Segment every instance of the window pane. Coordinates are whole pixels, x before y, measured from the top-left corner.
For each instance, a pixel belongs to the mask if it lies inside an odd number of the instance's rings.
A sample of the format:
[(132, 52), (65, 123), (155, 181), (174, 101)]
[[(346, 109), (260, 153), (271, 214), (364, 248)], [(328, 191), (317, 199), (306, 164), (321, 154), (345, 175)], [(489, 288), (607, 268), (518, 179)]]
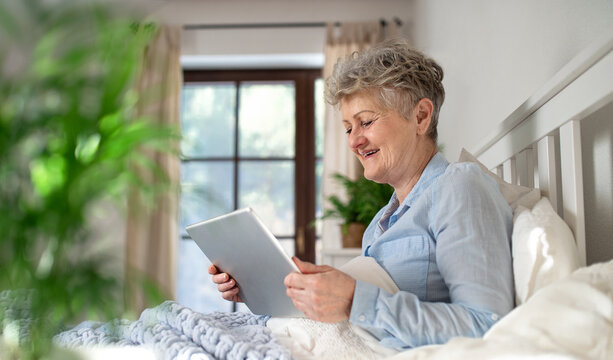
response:
[(314, 85), (315, 92), (314, 96), (315, 108), (315, 151), (316, 157), (320, 158), (323, 156), (324, 138), (324, 117), (325, 112), (324, 89), (324, 80), (320, 78), (315, 80), (315, 87)]
[(181, 144), (181, 149), (184, 156), (191, 157), (234, 156), (236, 91), (236, 86), (232, 83), (206, 83), (195, 85), (185, 85), (182, 92), (181, 118), (183, 138)]
[(181, 183), (180, 230), (182, 234), (185, 234), (185, 226), (232, 211), (234, 208), (233, 187), (234, 175), (233, 170), (234, 166), (231, 161), (225, 161), (221, 162), (183, 162), (181, 165)]
[(243, 157), (257, 156), (262, 157), (272, 156), (277, 157), (293, 157), (295, 152), (295, 85), (289, 82), (281, 83), (244, 83), (240, 84), (239, 97), (239, 154)]
[(183, 305), (189, 307), (195, 311), (207, 313), (214, 311), (232, 311), (232, 303), (221, 298), (216, 286), (212, 283), (207, 270), (210, 262), (202, 252), (193, 240), (179, 240), (178, 249), (177, 288), (177, 301)]
[(293, 161), (244, 161), (239, 164), (239, 207), (252, 207), (264, 223), (275, 235), (286, 235), (293, 236), (294, 232), (294, 165)]

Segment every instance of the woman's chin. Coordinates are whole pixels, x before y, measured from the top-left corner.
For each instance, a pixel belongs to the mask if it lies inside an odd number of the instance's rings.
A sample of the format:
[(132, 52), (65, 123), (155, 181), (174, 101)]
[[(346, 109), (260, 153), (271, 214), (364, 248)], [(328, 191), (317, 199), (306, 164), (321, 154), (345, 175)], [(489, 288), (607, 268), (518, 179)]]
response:
[(377, 173), (368, 171), (369, 170), (365, 170), (364, 173), (364, 177), (369, 180), (379, 183), (384, 183), (386, 182), (382, 179), (380, 179)]

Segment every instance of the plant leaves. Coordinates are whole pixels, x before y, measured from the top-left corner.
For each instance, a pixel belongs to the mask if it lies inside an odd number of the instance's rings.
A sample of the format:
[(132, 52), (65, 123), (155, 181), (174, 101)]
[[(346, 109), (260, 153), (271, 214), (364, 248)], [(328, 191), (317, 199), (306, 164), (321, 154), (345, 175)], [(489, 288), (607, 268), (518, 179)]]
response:
[(332, 205), (332, 209), (325, 209), (324, 214), (322, 218), (340, 218), (347, 224), (354, 222), (358, 222), (368, 226), (378, 211), (389, 202), (389, 200), (393, 193), (393, 188), (386, 184), (379, 184), (362, 177), (354, 181), (339, 173), (335, 173), (331, 177), (344, 186), (348, 200), (343, 202), (338, 196), (334, 195), (330, 196), (327, 200)]

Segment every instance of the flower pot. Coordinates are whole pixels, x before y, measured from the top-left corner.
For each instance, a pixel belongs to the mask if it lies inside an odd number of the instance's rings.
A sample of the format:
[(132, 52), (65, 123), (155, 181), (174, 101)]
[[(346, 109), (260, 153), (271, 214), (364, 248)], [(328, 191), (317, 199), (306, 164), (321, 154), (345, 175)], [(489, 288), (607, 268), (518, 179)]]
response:
[(350, 224), (342, 226), (342, 230), (347, 230), (345, 231), (341, 231), (342, 235), (342, 244), (343, 248), (361, 248), (363, 235), (365, 231), (366, 227), (364, 224), (358, 223), (350, 223)]

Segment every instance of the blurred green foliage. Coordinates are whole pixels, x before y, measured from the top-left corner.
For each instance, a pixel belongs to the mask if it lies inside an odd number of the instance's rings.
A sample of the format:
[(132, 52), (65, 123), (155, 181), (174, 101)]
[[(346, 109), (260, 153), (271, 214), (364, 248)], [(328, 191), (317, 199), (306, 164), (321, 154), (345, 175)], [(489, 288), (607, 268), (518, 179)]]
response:
[(102, 255), (85, 256), (91, 237), (87, 227), (87, 216), (98, 201), (113, 199), (125, 204), (128, 185), (136, 185), (141, 192), (151, 197), (167, 185), (159, 170), (140, 149), (169, 152), (178, 131), (156, 125), (144, 118), (134, 117), (139, 98), (132, 89), (147, 44), (156, 31), (155, 25), (143, 25), (126, 16), (120, 16), (93, 2), (28, 0), (18, 1), (0, 0), (0, 357), (41, 358), (48, 356), (53, 334), (85, 317), (100, 320), (118, 316), (124, 311), (122, 299), (122, 281), (101, 270), (110, 260)]
[(347, 197), (346, 202), (334, 194), (327, 199), (333, 208), (324, 210), (323, 218), (338, 218), (343, 219), (342, 230), (346, 234), (348, 225), (355, 222), (368, 226), (379, 210), (388, 203), (394, 191), (390, 185), (377, 183), (362, 177), (356, 180), (352, 180), (342, 174), (336, 173), (331, 176), (344, 187)]

